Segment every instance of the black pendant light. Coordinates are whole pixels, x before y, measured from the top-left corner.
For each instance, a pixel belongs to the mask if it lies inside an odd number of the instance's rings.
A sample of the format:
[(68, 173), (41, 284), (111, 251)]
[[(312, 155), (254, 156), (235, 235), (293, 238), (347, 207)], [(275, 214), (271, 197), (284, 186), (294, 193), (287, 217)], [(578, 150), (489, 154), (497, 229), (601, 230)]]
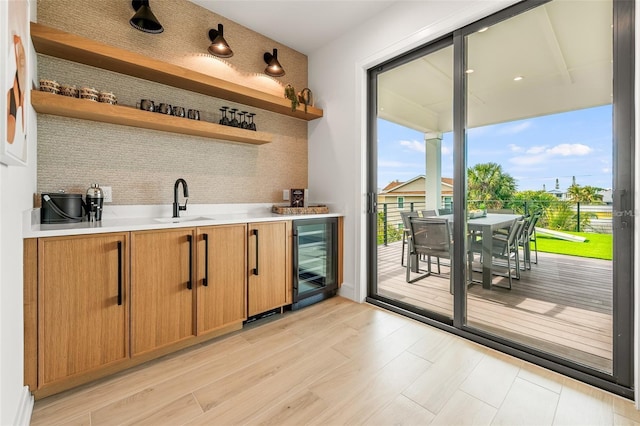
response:
[(209, 30), (209, 38), (212, 42), (208, 49), (209, 53), (215, 56), (222, 58), (228, 58), (233, 56), (233, 52), (227, 42), (224, 38), (223, 33), (223, 25), (218, 23), (218, 29), (213, 29)]
[(148, 0), (132, 0), (132, 5), (136, 12), (130, 20), (131, 26), (141, 31), (154, 34), (162, 33), (164, 29), (155, 16), (150, 8)]
[(265, 69), (265, 73), (270, 76), (276, 77), (280, 77), (285, 75), (285, 71), (279, 62), (277, 56), (277, 49), (274, 48), (272, 54), (268, 52), (264, 53), (264, 61), (268, 64)]

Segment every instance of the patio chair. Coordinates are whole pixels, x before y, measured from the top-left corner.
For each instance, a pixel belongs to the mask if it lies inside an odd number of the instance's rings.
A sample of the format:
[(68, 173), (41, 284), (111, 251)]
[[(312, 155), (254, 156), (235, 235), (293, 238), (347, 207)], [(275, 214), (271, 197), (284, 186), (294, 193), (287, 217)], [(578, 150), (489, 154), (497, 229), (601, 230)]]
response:
[[(410, 217), (410, 233), (408, 262), (406, 268), (406, 281), (411, 284), (432, 274), (431, 267), (431, 262), (427, 260), (427, 269), (426, 274), (421, 275), (413, 279), (409, 278), (412, 268), (419, 273), (419, 260), (420, 256), (425, 256), (429, 259), (431, 256), (438, 258), (438, 275), (441, 274), (439, 258), (451, 259), (452, 255), (452, 243), (450, 230), (447, 218), (422, 218)], [(411, 264), (415, 261), (416, 265)]]
[(403, 225), (402, 247), (401, 260), (401, 266), (404, 266), (405, 250), (405, 244), (406, 246), (410, 237), (410, 226), (409, 217), (418, 217), (418, 212), (410, 211), (401, 211), (400, 213)]
[[(512, 289), (512, 278), (520, 279), (519, 247), (518, 242), (521, 237), (524, 225), (524, 220), (517, 220), (516, 218), (510, 227), (507, 235), (494, 233), (490, 238), (492, 239), (492, 258), (493, 265), (500, 266), (505, 266), (505, 260), (507, 271), (505, 274), (495, 274), (508, 277), (509, 281), (508, 289)], [(470, 239), (469, 246), (470, 252), (468, 258), (469, 265), (468, 265), (470, 276), (471, 276), (474, 257), (475, 252), (482, 254), (482, 247), (483, 243), (482, 238), (477, 238)], [(493, 261), (498, 259), (499, 263)]]
[(442, 208), (437, 210), (439, 216), (452, 214), (453, 212), (454, 211), (450, 208)]
[(524, 228), (518, 241), (518, 246), (523, 248), (523, 265), (524, 269), (531, 269), (531, 252), (530, 243), (534, 242), (535, 258), (535, 264), (537, 264), (537, 245), (535, 231), (535, 227), (541, 215), (541, 212), (537, 212), (528, 217), (524, 224)]
[(439, 216), (437, 210), (422, 210), (421, 213), (423, 218)]

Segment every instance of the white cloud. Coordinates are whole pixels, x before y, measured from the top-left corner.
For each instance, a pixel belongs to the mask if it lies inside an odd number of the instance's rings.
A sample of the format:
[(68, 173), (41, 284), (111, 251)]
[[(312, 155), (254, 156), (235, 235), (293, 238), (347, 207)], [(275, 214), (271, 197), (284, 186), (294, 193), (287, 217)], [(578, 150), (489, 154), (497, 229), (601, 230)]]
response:
[(542, 163), (555, 157), (582, 156), (590, 154), (593, 150), (589, 146), (582, 144), (560, 144), (549, 148), (546, 146), (535, 146), (527, 149), (525, 153), (531, 155), (523, 155), (512, 157), (509, 161), (513, 164), (520, 166), (529, 166)]
[(523, 147), (513, 144), (509, 144), (508, 146), (511, 151), (514, 152), (521, 152), (525, 149)]
[(546, 149), (547, 151), (547, 146), (535, 146), (526, 150), (526, 153), (531, 154), (535, 154), (533, 155), (539, 154), (545, 152)]
[(424, 153), (426, 152), (425, 145), (425, 144), (426, 143), (415, 140), (409, 141), (403, 140), (398, 143), (402, 146), (409, 149), (409, 150)]
[(452, 153), (452, 151), (449, 147), (443, 146), (441, 148), (441, 154), (444, 155), (448, 155)]
[(583, 156), (588, 154), (594, 151), (589, 146), (582, 144), (575, 143), (577, 144), (563, 144), (557, 145), (545, 151), (552, 155), (571, 156)]
[(521, 123), (520, 123), (509, 126), (502, 128), (499, 132), (499, 134), (516, 134), (521, 132), (531, 127), (532, 123), (531, 121), (526, 121)]

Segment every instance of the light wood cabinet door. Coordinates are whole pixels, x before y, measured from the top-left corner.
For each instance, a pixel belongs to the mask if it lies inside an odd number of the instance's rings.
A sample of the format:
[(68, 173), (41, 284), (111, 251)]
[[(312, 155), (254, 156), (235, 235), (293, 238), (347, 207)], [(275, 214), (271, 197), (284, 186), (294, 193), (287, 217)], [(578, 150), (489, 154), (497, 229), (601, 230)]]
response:
[(128, 359), (128, 246), (128, 233), (88, 236), (39, 238), (38, 244), (38, 386), (46, 385)]
[(192, 337), (195, 333), (194, 322), (195, 287), (193, 270), (194, 262), (194, 228), (181, 228), (169, 230), (132, 232), (131, 238), (131, 356), (143, 354)]
[(248, 230), (248, 317), (291, 303), (291, 222), (269, 222), (267, 223), (250, 223)]
[(246, 319), (246, 239), (247, 227), (245, 223), (240, 225), (217, 226), (198, 228), (197, 237), (198, 244), (197, 249), (197, 333), (199, 335), (236, 323), (240, 323)]

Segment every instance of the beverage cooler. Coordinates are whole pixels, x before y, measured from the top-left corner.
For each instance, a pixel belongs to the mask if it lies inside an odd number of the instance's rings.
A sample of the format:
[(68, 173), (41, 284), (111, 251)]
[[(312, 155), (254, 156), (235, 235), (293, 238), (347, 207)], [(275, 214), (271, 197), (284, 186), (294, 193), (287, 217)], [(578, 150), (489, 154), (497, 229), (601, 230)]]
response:
[(338, 289), (337, 276), (338, 249), (337, 242), (337, 218), (318, 218), (316, 219), (302, 219), (293, 221), (293, 302), (292, 309), (297, 309), (322, 300), (335, 295)]

